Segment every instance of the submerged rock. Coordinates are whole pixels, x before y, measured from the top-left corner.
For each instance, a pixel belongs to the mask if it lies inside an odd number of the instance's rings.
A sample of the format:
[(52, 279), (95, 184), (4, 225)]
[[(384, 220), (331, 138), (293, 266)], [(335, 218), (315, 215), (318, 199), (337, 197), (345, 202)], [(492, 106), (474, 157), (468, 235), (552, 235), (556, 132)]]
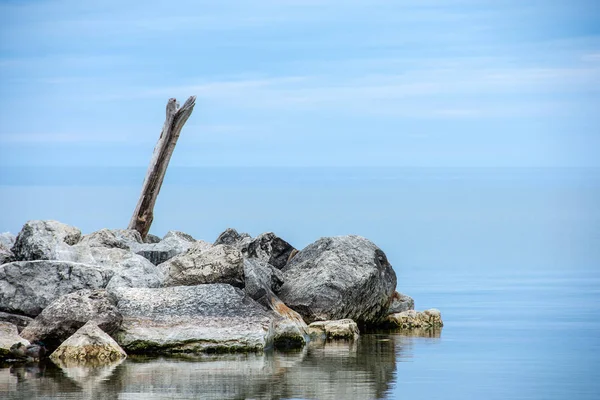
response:
[(115, 335), (117, 342), (129, 353), (175, 353), (259, 351), (273, 344), (275, 335), (274, 324), (279, 317), (272, 313), (264, 310), (260, 305), (245, 296), (242, 291), (226, 284), (208, 284), (193, 286), (182, 286), (154, 289), (131, 288), (117, 290), (117, 306), (123, 317), (122, 325)]
[(69, 366), (71, 360), (76, 362), (83, 361), (98, 361), (110, 363), (126, 357), (126, 354), (116, 341), (96, 325), (93, 321), (89, 321), (66, 340), (51, 354), (50, 358), (54, 361), (58, 361)]
[(240, 251), (231, 246), (225, 245), (207, 246), (203, 243), (197, 243), (184, 254), (177, 256), (170, 260), (160, 265), (160, 267), (165, 275), (164, 286), (193, 285), (215, 283), (227, 283), (237, 287), (244, 287), (244, 272), (242, 255)]
[(322, 238), (296, 254), (283, 269), (285, 281), (278, 295), (284, 303), (301, 314), (307, 322), (343, 319), (349, 318), (360, 324), (374, 324), (384, 317), (396, 286), (396, 276), (383, 251), (370, 241), (361, 237), (352, 235), (348, 236)]
[(390, 327), (406, 329), (423, 328), (438, 328), (443, 326), (440, 310), (436, 309), (429, 309), (422, 312), (419, 312), (414, 310), (410, 310), (399, 313), (389, 315), (385, 320), (385, 325)]
[(17, 261), (42, 260), (59, 260), (61, 252), (68, 251), (69, 247), (79, 242), (81, 238), (81, 231), (77, 228), (55, 221), (49, 220), (45, 221), (39, 220), (33, 220), (26, 223), (16, 238), (12, 251)]
[(394, 292), (392, 297), (392, 301), (388, 309), (388, 314), (393, 314), (402, 312), (410, 310), (414, 310), (414, 300), (409, 296), (402, 294), (398, 292)]
[[(15, 357), (21, 358), (25, 356), (25, 351), (30, 342), (23, 338), (19, 336), (17, 326), (13, 324), (6, 322), (0, 322), (0, 359)], [(19, 354), (15, 354), (15, 350), (17, 347), (21, 347), (23, 351), (22, 357), (18, 357), (21, 355)]]
[(348, 339), (353, 340), (359, 338), (359, 330), (356, 323), (350, 319), (342, 319), (344, 320), (324, 321), (319, 321), (311, 323), (308, 327), (308, 332), (311, 338), (320, 339)]
[(61, 261), (37, 260), (39, 261), (25, 261), (8, 263), (0, 266), (0, 311), (22, 314), (29, 316), (36, 316), (53, 301), (63, 295), (82, 289), (98, 289), (106, 287), (114, 272), (97, 266)]
[(105, 332), (112, 333), (121, 325), (122, 317), (116, 306), (116, 298), (105, 290), (94, 290), (84, 289), (62, 296), (51, 303), (21, 332), (21, 336), (31, 341), (42, 340), (51, 351), (56, 348), (80, 328), (90, 321), (97, 325)]

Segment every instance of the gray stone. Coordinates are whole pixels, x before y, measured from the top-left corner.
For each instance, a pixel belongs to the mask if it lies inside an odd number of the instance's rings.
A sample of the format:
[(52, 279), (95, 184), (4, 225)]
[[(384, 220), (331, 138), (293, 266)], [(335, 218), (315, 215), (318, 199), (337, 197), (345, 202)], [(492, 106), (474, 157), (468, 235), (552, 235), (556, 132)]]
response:
[(3, 245), (5, 248), (10, 249), (13, 247), (16, 240), (16, 236), (13, 234), (9, 232), (3, 232), (5, 233), (0, 233), (0, 245)]
[(182, 232), (174, 231), (169, 231), (159, 243), (145, 243), (137, 246), (132, 250), (137, 254), (143, 256), (156, 266), (178, 255), (186, 252), (193, 246), (198, 243), (207, 247), (211, 245), (209, 243), (201, 241), (197, 241), (189, 235)]
[(36, 316), (53, 301), (63, 295), (82, 289), (95, 289), (104, 288), (108, 283), (114, 272), (97, 266), (61, 261), (39, 260), (36, 261), (25, 261), (8, 263), (0, 266), (0, 311)]
[(14, 259), (14, 255), (11, 250), (2, 243), (0, 243), (0, 265), (10, 262)]
[(18, 235), (12, 248), (16, 260), (20, 261), (39, 260), (57, 260), (61, 259), (61, 253), (68, 250), (70, 246), (78, 243), (81, 237), (81, 231), (74, 227), (55, 221), (49, 220), (45, 221), (39, 220), (33, 220), (26, 223)]
[(271, 292), (275, 293), (279, 291), (283, 283), (283, 275), (281, 271), (263, 261), (255, 259), (244, 259), (243, 264), (244, 268), (245, 290), (248, 295), (253, 299), (260, 302), (260, 299)]
[(238, 351), (259, 351), (272, 344), (275, 336), (274, 323), (279, 317), (272, 313), (264, 310), (259, 304), (246, 297), (242, 291), (226, 284), (208, 284), (193, 286), (182, 286), (154, 289), (137, 288), (131, 289), (120, 289), (116, 292), (118, 300), (117, 306), (123, 317), (122, 325), (114, 336), (118, 343), (129, 353), (233, 352)]
[(311, 338), (318, 339), (328, 339), (332, 340), (339, 339), (346, 339), (353, 340), (359, 338), (359, 330), (357, 324), (350, 319), (342, 319), (344, 320), (326, 321), (318, 321), (311, 323), (308, 327), (308, 332)]
[(245, 249), (252, 239), (250, 235), (246, 233), (238, 233), (235, 229), (229, 228), (219, 235), (214, 244), (215, 245), (223, 244), (235, 247), (241, 251), (244, 247)]
[(352, 235), (348, 236), (321, 238), (298, 253), (284, 268), (284, 283), (278, 295), (284, 303), (301, 314), (306, 322), (332, 320), (349, 318), (360, 324), (375, 324), (384, 317), (396, 286), (396, 276), (383, 251), (370, 241), (361, 237)]
[(94, 290), (84, 289), (62, 296), (51, 303), (21, 332), (21, 336), (32, 342), (38, 340), (42, 341), (50, 351), (58, 347), (61, 343), (72, 335), (89, 321), (93, 322), (106, 332), (111, 333), (117, 330), (121, 323), (122, 317), (116, 306), (116, 298), (105, 290)]
[(84, 235), (79, 243), (87, 245), (91, 247), (96, 247), (117, 248), (125, 250), (132, 250), (135, 246), (143, 243), (140, 233), (134, 230), (118, 229), (111, 230), (105, 228), (87, 235)]
[(439, 309), (429, 309), (422, 312), (411, 310), (389, 315), (388, 316), (383, 324), (394, 328), (409, 329), (431, 329), (443, 327), (443, 323)]
[(0, 322), (0, 359), (9, 358), (11, 357), (11, 347), (18, 343), (22, 343), (23, 349), (30, 344), (30, 342), (19, 336), (17, 326), (12, 324), (8, 322)]
[(4, 312), (0, 312), (0, 322), (7, 322), (13, 324), (17, 326), (19, 333), (34, 320), (33, 319), (24, 315), (14, 314)]
[(179, 255), (160, 265), (160, 267), (165, 275), (164, 286), (193, 285), (212, 283), (227, 283), (239, 287), (244, 287), (244, 274), (243, 261), (241, 252), (232, 246), (224, 245), (219, 245), (207, 247), (204, 243), (197, 243), (184, 254)]
[(51, 354), (50, 358), (54, 361), (67, 366), (73, 362), (77, 364), (82, 361), (97, 361), (109, 363), (126, 358), (126, 354), (116, 341), (106, 333), (93, 321), (89, 321), (75, 332), (67, 339)]
[(388, 315), (391, 314), (399, 313), (410, 310), (414, 310), (414, 300), (409, 296), (402, 294), (398, 292), (394, 292), (392, 296), (392, 301), (388, 309)]
[(296, 249), (287, 242), (277, 236), (272, 231), (258, 236), (249, 243), (242, 251), (245, 257), (258, 259), (267, 263), (279, 269), (283, 268), (287, 263), (290, 258), (290, 256)]
[(149, 234), (144, 238), (143, 242), (146, 243), (152, 244), (153, 243), (159, 243), (161, 240), (162, 239), (158, 236), (152, 234)]

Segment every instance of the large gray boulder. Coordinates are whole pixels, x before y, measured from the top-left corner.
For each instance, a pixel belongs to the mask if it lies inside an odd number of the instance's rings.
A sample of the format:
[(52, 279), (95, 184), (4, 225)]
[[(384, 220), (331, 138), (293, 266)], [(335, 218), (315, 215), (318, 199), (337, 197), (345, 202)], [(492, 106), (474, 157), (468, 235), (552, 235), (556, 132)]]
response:
[(78, 243), (81, 238), (81, 231), (77, 228), (56, 221), (48, 220), (33, 220), (27, 222), (23, 227), (16, 239), (12, 251), (17, 261), (42, 260), (56, 260), (61, 259), (61, 253), (68, 250), (70, 246)]
[(280, 290), (283, 283), (283, 273), (279, 270), (265, 262), (255, 259), (244, 259), (243, 262), (245, 286), (244, 289), (248, 296), (262, 304), (265, 304), (262, 300), (268, 295), (272, 295)]
[(307, 323), (322, 320), (352, 319), (360, 325), (376, 323), (385, 316), (396, 286), (396, 276), (383, 251), (370, 241), (362, 237), (352, 235), (348, 236), (321, 238), (298, 253), (284, 268), (284, 283), (278, 295), (284, 303), (301, 314)]
[(158, 265), (176, 256), (185, 252), (198, 242), (202, 243), (206, 246), (211, 246), (207, 242), (197, 241), (191, 236), (185, 233), (177, 231), (170, 231), (157, 243), (146, 243), (135, 246), (132, 250), (136, 253), (146, 258), (155, 265)]
[(117, 330), (121, 323), (122, 317), (116, 306), (116, 298), (105, 290), (94, 290), (84, 289), (60, 297), (49, 304), (21, 333), (22, 337), (30, 341), (40, 340), (44, 342), (48, 350), (52, 351), (89, 321), (92, 321), (109, 334)]
[(226, 284), (208, 284), (193, 286), (182, 286), (154, 289), (138, 288), (120, 289), (116, 292), (118, 309), (123, 314), (123, 321), (120, 328), (114, 336), (118, 343), (129, 353), (233, 352), (240, 351), (259, 351), (277, 342), (278, 338), (274, 326), (282, 317), (266, 311), (257, 303), (245, 296), (243, 291)]
[(39, 260), (35, 261), (25, 261), (8, 263), (0, 266), (0, 311), (31, 316), (36, 316), (53, 301), (63, 295), (82, 289), (98, 289), (106, 287), (113, 275), (112, 271), (97, 266), (61, 261)]
[(290, 256), (296, 249), (287, 242), (271, 232), (260, 234), (246, 245), (242, 251), (245, 257), (252, 259), (257, 259), (265, 262), (279, 269), (283, 268), (287, 263), (290, 258)]
[(96, 247), (117, 248), (125, 250), (132, 250), (135, 246), (143, 243), (140, 233), (136, 230), (120, 229), (107, 229), (105, 228), (100, 230), (83, 236), (79, 243), (92, 247)]
[(226, 245), (219, 245), (213, 246), (202, 243), (197, 243), (185, 253), (171, 259), (159, 266), (165, 275), (164, 286), (194, 285), (212, 283), (227, 283), (237, 287), (244, 287), (244, 275), (243, 260), (241, 252), (234, 247)]

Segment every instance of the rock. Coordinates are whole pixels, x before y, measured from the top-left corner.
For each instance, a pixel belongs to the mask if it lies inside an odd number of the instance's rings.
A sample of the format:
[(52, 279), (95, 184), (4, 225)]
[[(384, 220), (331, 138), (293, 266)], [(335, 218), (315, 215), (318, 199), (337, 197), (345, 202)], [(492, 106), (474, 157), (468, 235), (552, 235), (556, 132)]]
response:
[(111, 230), (105, 228), (84, 236), (79, 243), (87, 245), (91, 247), (96, 247), (117, 248), (125, 250), (131, 250), (137, 245), (143, 243), (140, 233), (134, 230), (119, 229)]
[(232, 246), (224, 245), (211, 246), (208, 248), (202, 243), (197, 243), (184, 254), (179, 255), (168, 261), (160, 265), (165, 277), (164, 286), (194, 285), (212, 283), (227, 283), (237, 287), (244, 287), (244, 274), (243, 261), (241, 252)]
[(261, 303), (260, 299), (264, 297), (270, 290), (273, 294), (279, 291), (283, 282), (283, 275), (281, 271), (263, 261), (255, 259), (243, 259), (243, 265), (244, 269), (245, 291), (251, 298)]
[(284, 283), (278, 295), (284, 303), (301, 314), (306, 322), (333, 320), (350, 318), (359, 324), (375, 324), (385, 316), (396, 285), (396, 276), (383, 251), (367, 239), (357, 236), (350, 236), (321, 238), (301, 251), (283, 268), (284, 276)]
[(14, 259), (14, 255), (10, 249), (6, 247), (3, 243), (0, 243), (0, 265), (10, 262)]
[(279, 317), (265, 310), (258, 304), (245, 296), (242, 291), (226, 284), (209, 284), (193, 286), (182, 286), (154, 289), (139, 288), (131, 289), (121, 289), (117, 291), (117, 306), (123, 317), (122, 325), (114, 336), (118, 343), (129, 353), (160, 353), (260, 351), (272, 344), (275, 336), (274, 323)]
[(214, 243), (214, 245), (222, 244), (232, 246), (236, 248), (241, 251), (250, 243), (252, 239), (250, 235), (246, 233), (238, 233), (235, 229), (229, 228), (219, 235), (219, 236)]
[(319, 321), (311, 323), (308, 327), (308, 332), (311, 338), (319, 339), (349, 339), (353, 340), (359, 338), (359, 330), (357, 324), (350, 319), (342, 319), (344, 320), (326, 321)]
[(209, 243), (202, 241), (197, 241), (191, 236), (182, 232), (176, 231), (169, 231), (159, 243), (142, 244), (135, 247), (134, 252), (149, 260), (153, 265), (158, 265), (180, 254), (184, 253), (193, 246), (199, 242), (198, 246), (210, 247)]
[(443, 326), (443, 324), (440, 311), (436, 309), (431, 309), (420, 312), (414, 310), (410, 310), (390, 315), (385, 320), (384, 325), (394, 328), (411, 329), (428, 328), (438, 328)]
[(3, 232), (5, 233), (0, 233), (0, 245), (2, 245), (7, 249), (11, 249), (14, 245), (16, 239), (15, 235), (9, 232)]
[(16, 325), (19, 332), (20, 332), (34, 320), (29, 317), (21, 315), (8, 313), (4, 312), (0, 312), (0, 322), (7, 322)]
[(7, 322), (0, 322), (0, 359), (10, 358), (15, 355), (11, 353), (11, 347), (16, 344), (21, 342), (24, 353), (26, 346), (30, 345), (30, 342), (19, 336), (17, 326)]
[(414, 300), (409, 296), (400, 293), (396, 291), (392, 296), (392, 301), (388, 309), (388, 315), (391, 314), (399, 313), (410, 310), (414, 310)]
[(118, 329), (123, 318), (116, 307), (116, 298), (105, 290), (94, 290), (84, 289), (62, 296), (51, 303), (21, 332), (21, 336), (31, 341), (42, 340), (51, 352), (83, 326), (90, 321), (97, 325), (104, 331), (110, 334)]
[(68, 365), (70, 360), (81, 361), (96, 360), (101, 361), (105, 361), (109, 363), (126, 357), (126, 354), (120, 346), (106, 333), (97, 325), (93, 321), (89, 321), (75, 332), (75, 333), (66, 340), (51, 354), (50, 358)]
[(286, 265), (291, 254), (296, 249), (287, 242), (277, 236), (273, 232), (265, 233), (258, 236), (249, 243), (246, 248), (246, 252), (242, 251), (247, 258), (255, 258), (268, 263), (281, 270)]
[(79, 242), (81, 235), (81, 231), (74, 227), (55, 221), (32, 220), (27, 222), (23, 227), (16, 239), (12, 250), (16, 260), (20, 261), (41, 260), (56, 260), (60, 259), (60, 253), (68, 250), (69, 247)]
[(161, 240), (161, 238), (157, 236), (152, 234), (148, 234), (143, 240), (144, 243), (152, 244), (153, 243), (159, 243)]
[(0, 311), (36, 316), (53, 301), (63, 295), (82, 289), (95, 289), (104, 288), (108, 283), (114, 272), (96, 266), (60, 261), (38, 260), (36, 261), (25, 261), (8, 263), (0, 266)]

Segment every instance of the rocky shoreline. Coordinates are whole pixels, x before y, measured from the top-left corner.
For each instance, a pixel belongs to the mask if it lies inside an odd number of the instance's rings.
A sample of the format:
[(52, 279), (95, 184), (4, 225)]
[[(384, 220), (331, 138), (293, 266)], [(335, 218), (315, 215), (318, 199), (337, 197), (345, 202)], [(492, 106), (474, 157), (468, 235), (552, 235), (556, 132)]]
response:
[(133, 354), (156, 354), (254, 352), (272, 348), (299, 348), (314, 340), (355, 340), (361, 330), (379, 327), (405, 329), (436, 329), (442, 326), (440, 311), (433, 309), (416, 313), (413, 299), (396, 291), (396, 276), (384, 252), (368, 239), (355, 235), (321, 238), (300, 251), (271, 232), (254, 237), (228, 228), (212, 243), (196, 239), (182, 232), (170, 231), (161, 239), (151, 234), (143, 241), (138, 231), (105, 229), (85, 235), (77, 228), (55, 221), (28, 221), (17, 236), (6, 233), (0, 235), (0, 359), (34, 359), (49, 356), (55, 362), (111, 362)]

